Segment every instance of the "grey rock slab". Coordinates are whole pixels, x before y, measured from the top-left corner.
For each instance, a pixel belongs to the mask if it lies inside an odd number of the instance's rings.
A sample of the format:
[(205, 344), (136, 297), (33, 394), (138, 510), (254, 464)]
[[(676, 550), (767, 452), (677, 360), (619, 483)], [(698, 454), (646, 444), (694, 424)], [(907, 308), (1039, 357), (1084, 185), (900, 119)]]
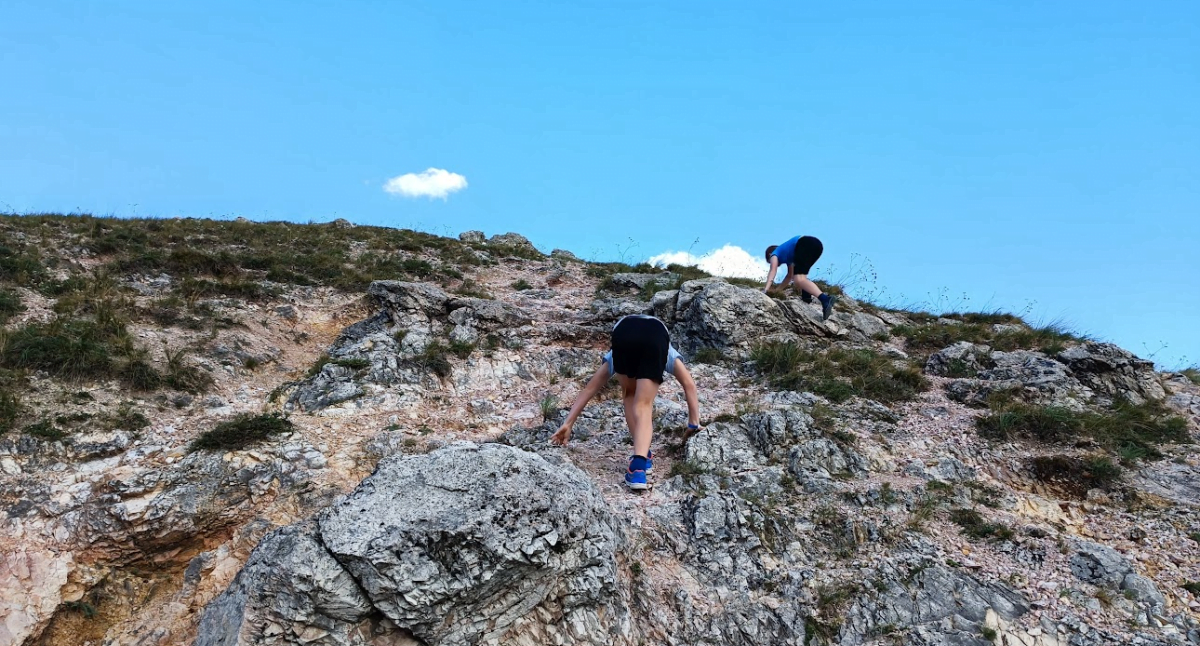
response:
[(387, 459), (351, 494), (319, 517), (322, 541), (363, 587), (374, 606), (393, 622), (431, 644), (474, 644), (484, 633), (497, 634), (549, 598), (569, 609), (602, 601), (613, 593), (615, 577), (614, 551), (624, 540), (594, 485), (577, 468), (552, 464), (539, 456), (505, 445), (459, 443), (424, 456), (395, 456)]
[(1128, 560), (1117, 550), (1101, 544), (1088, 541), (1078, 541), (1077, 550), (1069, 559), (1069, 567), (1074, 575), (1085, 582), (1116, 589), (1132, 571), (1132, 567)]
[(1112, 343), (1098, 343), (1090, 341), (1070, 348), (1058, 354), (1057, 358), (1071, 368), (1078, 379), (1097, 393), (1113, 398), (1122, 398), (1138, 404), (1148, 400), (1162, 400), (1166, 393), (1152, 362), (1142, 359)]
[[(351, 633), (355, 626), (373, 611), (372, 605), (352, 577), (320, 543), (312, 522), (282, 528), (267, 536), (258, 546), (230, 586), (206, 607), (200, 619), (196, 646), (232, 646), (236, 644), (280, 644), (305, 643), (339, 645), (352, 643)], [(299, 635), (291, 629), (297, 621), (304, 626)], [(314, 639), (300, 639), (301, 634)]]

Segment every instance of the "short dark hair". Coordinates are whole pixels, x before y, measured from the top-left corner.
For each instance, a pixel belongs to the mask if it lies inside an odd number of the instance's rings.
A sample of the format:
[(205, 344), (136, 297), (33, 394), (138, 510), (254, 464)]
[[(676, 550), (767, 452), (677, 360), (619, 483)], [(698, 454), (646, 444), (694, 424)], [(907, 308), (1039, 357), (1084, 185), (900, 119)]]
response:
[(770, 259), (773, 253), (778, 247), (777, 245), (772, 245), (766, 248), (765, 257), (766, 261), (770, 264)]

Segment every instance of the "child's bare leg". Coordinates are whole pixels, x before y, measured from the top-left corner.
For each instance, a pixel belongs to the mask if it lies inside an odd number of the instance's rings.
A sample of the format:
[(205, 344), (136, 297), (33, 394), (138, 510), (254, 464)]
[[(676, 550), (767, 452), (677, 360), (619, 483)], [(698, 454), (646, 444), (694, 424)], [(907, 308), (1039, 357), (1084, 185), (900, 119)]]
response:
[(806, 292), (815, 297), (819, 297), (822, 293), (821, 289), (816, 284), (816, 283), (809, 279), (807, 275), (798, 274), (793, 276), (793, 282), (796, 289)]
[(625, 375), (617, 374), (616, 376), (623, 392), (623, 408), (628, 430), (635, 427), (635, 396), (637, 381)]
[(632, 436), (635, 455), (647, 457), (651, 448), (653, 429), (653, 404), (659, 388), (659, 384), (649, 379), (638, 379), (636, 384), (635, 392), (630, 407), (627, 407), (627, 419), (632, 418), (629, 428)]

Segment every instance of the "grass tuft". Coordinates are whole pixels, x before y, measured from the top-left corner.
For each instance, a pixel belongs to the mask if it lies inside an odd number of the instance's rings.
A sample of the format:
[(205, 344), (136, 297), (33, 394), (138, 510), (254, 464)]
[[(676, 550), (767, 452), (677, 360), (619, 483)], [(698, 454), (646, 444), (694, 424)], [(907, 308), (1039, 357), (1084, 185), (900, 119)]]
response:
[(1015, 534), (1011, 528), (1002, 524), (986, 522), (978, 512), (970, 509), (955, 509), (950, 511), (950, 520), (959, 526), (965, 535), (973, 539), (985, 539), (998, 541), (1011, 540)]
[(778, 388), (793, 390), (805, 389), (837, 403), (858, 396), (889, 403), (911, 400), (928, 388), (928, 383), (919, 369), (911, 365), (897, 367), (892, 360), (870, 349), (852, 349), (834, 348), (822, 353), (805, 350), (793, 342), (761, 344), (752, 350), (751, 357), (760, 372), (767, 376), (771, 384)]
[(1058, 444), (1089, 438), (1104, 448), (1128, 459), (1163, 457), (1157, 446), (1164, 443), (1182, 443), (1190, 441), (1187, 424), (1183, 418), (1171, 414), (1160, 404), (1149, 402), (1138, 406), (1121, 400), (1109, 412), (1077, 411), (1063, 407), (1015, 403), (994, 404), (993, 412), (976, 419), (976, 425), (980, 435), (990, 439), (1007, 440), (1020, 437), (1043, 443)]
[(189, 445), (189, 451), (210, 450), (226, 451), (243, 449), (268, 439), (272, 436), (293, 430), (293, 424), (280, 413), (272, 413), (258, 415), (242, 414), (233, 419), (219, 424), (212, 429), (204, 432)]
[[(960, 324), (946, 324), (931, 322), (915, 325), (898, 326), (891, 331), (893, 335), (903, 337), (906, 341), (906, 349), (924, 357), (960, 341), (987, 345), (998, 351), (1037, 350), (1049, 354), (1056, 354), (1064, 350), (1068, 343), (1080, 341), (1084, 338), (1072, 332), (1059, 322), (1037, 327), (1026, 326), (1021, 319), (1011, 314), (993, 313), (951, 314), (945, 317), (964, 321)], [(1020, 325), (1020, 329), (1007, 329), (997, 332), (992, 326), (997, 323)]]

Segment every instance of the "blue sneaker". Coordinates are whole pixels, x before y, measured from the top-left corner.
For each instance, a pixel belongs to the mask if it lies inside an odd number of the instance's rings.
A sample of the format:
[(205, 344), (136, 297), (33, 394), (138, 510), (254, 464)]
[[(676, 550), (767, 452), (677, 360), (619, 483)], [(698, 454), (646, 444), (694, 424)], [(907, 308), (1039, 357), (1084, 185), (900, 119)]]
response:
[(649, 450), (647, 457), (645, 468), (647, 474), (652, 470), (653, 462), (653, 452)]
[(630, 464), (625, 475), (625, 484), (632, 490), (645, 490), (649, 488), (648, 485), (645, 464), (649, 460), (636, 456), (630, 457)]

